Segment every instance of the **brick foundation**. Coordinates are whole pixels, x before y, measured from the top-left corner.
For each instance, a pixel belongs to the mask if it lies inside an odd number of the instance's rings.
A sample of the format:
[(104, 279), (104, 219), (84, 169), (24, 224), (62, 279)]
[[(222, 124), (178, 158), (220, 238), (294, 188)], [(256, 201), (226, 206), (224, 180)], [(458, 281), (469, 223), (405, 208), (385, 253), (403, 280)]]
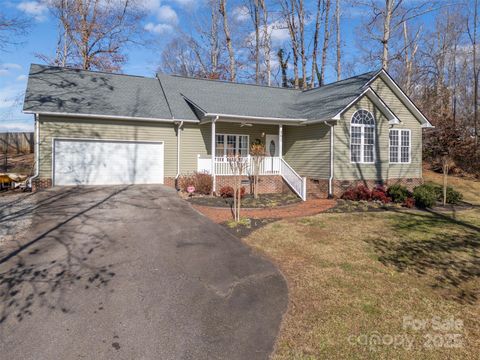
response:
[[(272, 193), (286, 193), (291, 192), (290, 188), (286, 185), (281, 176), (277, 175), (266, 175), (264, 176), (259, 176), (258, 191), (259, 194)], [(233, 186), (234, 176), (216, 176), (216, 189), (218, 193), (222, 187), (227, 186)], [(247, 175), (242, 178), (242, 186), (244, 186), (246, 190), (246, 193), (251, 193), (252, 188), (251, 183), (253, 183), (253, 178), (249, 178)]]
[(164, 185), (168, 186), (169, 187), (175, 188), (176, 184), (176, 181), (174, 177), (165, 177), (164, 180)]
[(308, 199), (312, 199), (327, 198), (328, 196), (328, 179), (319, 179), (307, 178), (307, 197)]
[(44, 189), (51, 188), (52, 186), (52, 179), (48, 178), (37, 178), (33, 180), (32, 181), (32, 192), (35, 192)]
[(387, 187), (392, 185), (399, 184), (404, 186), (411, 191), (412, 191), (414, 187), (418, 186), (424, 183), (423, 178), (400, 178), (396, 179), (390, 179), (386, 181), (366, 180), (334, 180), (333, 186), (334, 188), (334, 197), (341, 197), (345, 191), (350, 188), (355, 187), (359, 185), (364, 185), (371, 189), (377, 186), (382, 185)]

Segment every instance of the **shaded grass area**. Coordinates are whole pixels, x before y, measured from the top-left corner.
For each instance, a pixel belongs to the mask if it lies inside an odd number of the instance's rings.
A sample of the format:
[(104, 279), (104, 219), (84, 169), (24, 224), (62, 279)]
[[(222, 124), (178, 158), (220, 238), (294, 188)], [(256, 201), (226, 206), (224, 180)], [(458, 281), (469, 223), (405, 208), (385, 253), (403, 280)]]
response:
[[(311, 217), (280, 221), (268, 225), (246, 238), (246, 242), (278, 264), (289, 283), (290, 305), (280, 333), (274, 358), (283, 359), (477, 359), (480, 346), (480, 237), (480, 209), (473, 209), (454, 214), (400, 210), (396, 211), (334, 214), (321, 214)], [(434, 317), (446, 321), (452, 318), (463, 322), (460, 328), (443, 331), (433, 330), (431, 321)], [(407, 317), (427, 321), (426, 328), (416, 330), (403, 324)], [(389, 344), (390, 336), (404, 343)], [(451, 342), (451, 336), (456, 334), (458, 339)], [(371, 341), (380, 338), (379, 342)]]
[[(250, 195), (246, 195), (242, 200), (242, 208), (270, 208), (295, 204), (302, 200), (294, 194), (271, 193), (273, 194), (260, 194), (257, 199)], [(231, 208), (233, 205), (233, 198), (226, 198), (209, 196), (199, 197), (192, 197), (187, 200), (193, 204), (205, 206), (220, 207)]]
[[(476, 205), (480, 205), (480, 181), (476, 181), (474, 180), (461, 178), (453, 176), (448, 176), (448, 185), (453, 187), (456, 190), (461, 192), (464, 196), (464, 200), (472, 204)], [(443, 175), (429, 170), (424, 170), (423, 175), (425, 182), (432, 182), (441, 185), (443, 184)]]

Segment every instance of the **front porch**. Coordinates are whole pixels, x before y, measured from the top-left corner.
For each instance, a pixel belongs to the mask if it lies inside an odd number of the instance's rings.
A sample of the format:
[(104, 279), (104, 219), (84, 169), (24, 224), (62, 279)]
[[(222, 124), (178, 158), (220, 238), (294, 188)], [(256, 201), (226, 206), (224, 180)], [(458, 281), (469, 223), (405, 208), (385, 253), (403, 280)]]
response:
[[(265, 178), (269, 177), (283, 180), (302, 200), (306, 200), (306, 178), (299, 175), (283, 158), (283, 124), (261, 124), (242, 121), (236, 122), (222, 122), (217, 120), (210, 123), (210, 141), (209, 154), (197, 154), (197, 171), (213, 175), (213, 185), (214, 191), (219, 189), (218, 183), (229, 183), (228, 179), (222, 181), (221, 178), (235, 175), (232, 165), (232, 159), (240, 157), (243, 161), (242, 177), (247, 181), (254, 173), (254, 162), (250, 152), (251, 145), (261, 143), (265, 148), (265, 155), (260, 159), (258, 175)], [(273, 188), (278, 189), (278, 184)]]

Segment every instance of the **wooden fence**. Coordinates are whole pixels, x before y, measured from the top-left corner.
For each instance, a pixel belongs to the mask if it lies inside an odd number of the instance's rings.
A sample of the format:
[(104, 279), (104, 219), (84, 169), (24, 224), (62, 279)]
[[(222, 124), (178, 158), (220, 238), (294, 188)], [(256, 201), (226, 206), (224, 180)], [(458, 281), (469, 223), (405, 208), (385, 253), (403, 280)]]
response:
[(4, 133), (0, 133), (0, 154), (3, 155), (7, 154), (10, 156), (32, 153), (34, 152), (34, 132), (6, 132)]

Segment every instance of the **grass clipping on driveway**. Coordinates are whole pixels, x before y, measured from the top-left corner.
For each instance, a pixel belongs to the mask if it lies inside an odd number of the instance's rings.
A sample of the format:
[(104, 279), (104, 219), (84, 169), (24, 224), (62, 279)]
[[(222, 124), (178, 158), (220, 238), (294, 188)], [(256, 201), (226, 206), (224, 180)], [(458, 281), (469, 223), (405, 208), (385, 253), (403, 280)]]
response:
[[(477, 359), (480, 346), (480, 329), (479, 290), (480, 262), (479, 253), (480, 209), (458, 212), (455, 221), (444, 215), (418, 211), (340, 214), (322, 214), (311, 217), (287, 220), (270, 224), (246, 238), (246, 242), (276, 262), (288, 280), (290, 301), (289, 309), (285, 317), (273, 357), (277, 359), (314, 359), (318, 358), (339, 359), (390, 359)], [(423, 328), (413, 328), (408, 320), (428, 321)], [(444, 329), (437, 328), (438, 322), (445, 325)]]

